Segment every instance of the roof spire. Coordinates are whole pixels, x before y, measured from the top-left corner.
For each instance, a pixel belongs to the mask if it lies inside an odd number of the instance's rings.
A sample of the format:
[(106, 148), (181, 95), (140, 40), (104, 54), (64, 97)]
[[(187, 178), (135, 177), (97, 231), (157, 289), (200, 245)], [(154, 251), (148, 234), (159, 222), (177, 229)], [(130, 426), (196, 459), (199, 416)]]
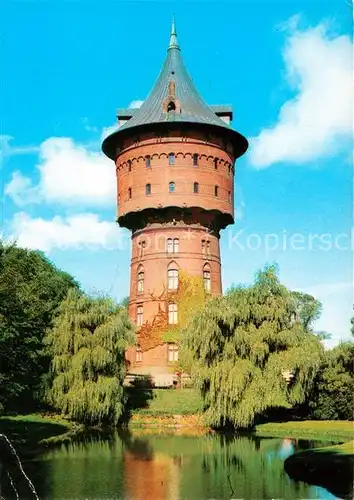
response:
[(174, 16), (173, 16), (172, 20), (172, 24), (170, 38), (169, 46), (168, 50), (171, 49), (180, 49), (178, 44), (177, 35)]

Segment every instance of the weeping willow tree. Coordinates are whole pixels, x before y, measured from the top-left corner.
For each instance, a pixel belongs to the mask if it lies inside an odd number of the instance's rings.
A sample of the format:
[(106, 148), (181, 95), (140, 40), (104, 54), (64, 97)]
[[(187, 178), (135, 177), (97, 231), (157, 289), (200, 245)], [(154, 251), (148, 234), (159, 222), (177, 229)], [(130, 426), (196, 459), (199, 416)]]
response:
[(304, 325), (298, 312), (296, 296), (279, 283), (276, 266), (269, 266), (257, 274), (254, 285), (247, 287), (240, 286), (232, 289), (223, 297), (213, 299), (204, 308), (188, 325), (182, 337), (182, 348), (185, 358), (189, 360), (190, 372), (195, 382), (200, 389), (204, 400), (206, 421), (212, 426), (222, 426), (230, 423), (237, 427), (246, 427), (252, 424), (256, 416), (271, 408), (278, 407), (288, 408), (303, 401), (311, 386), (321, 361), (322, 347), (320, 340), (309, 328), (309, 321)]
[(46, 342), (52, 358), (52, 372), (53, 380), (50, 388), (47, 392), (48, 400), (54, 407), (70, 418), (77, 421), (91, 424), (104, 422), (117, 423), (123, 409), (123, 382), (125, 374), (124, 352), (128, 345), (134, 343), (134, 337), (133, 326), (128, 317), (127, 309), (114, 303), (111, 299), (102, 297), (93, 298), (74, 290), (70, 290), (66, 298), (62, 303), (53, 328), (46, 336)]

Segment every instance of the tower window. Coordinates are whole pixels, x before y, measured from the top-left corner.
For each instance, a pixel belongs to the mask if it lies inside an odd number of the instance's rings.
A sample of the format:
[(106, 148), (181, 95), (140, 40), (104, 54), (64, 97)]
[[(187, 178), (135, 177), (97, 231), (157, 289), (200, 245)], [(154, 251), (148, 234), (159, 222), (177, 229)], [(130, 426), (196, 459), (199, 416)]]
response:
[(173, 153), (169, 153), (168, 157), (169, 159), (169, 165), (174, 165), (175, 163), (175, 154)]
[(175, 344), (169, 344), (168, 347), (168, 361), (170, 362), (174, 362), (178, 361), (178, 346)]
[(228, 173), (230, 176), (231, 172), (231, 166), (229, 163), (228, 168)]
[(177, 324), (178, 322), (177, 304), (173, 303), (170, 303), (168, 306), (168, 323), (171, 324)]
[(139, 347), (137, 347), (136, 350), (136, 362), (142, 362), (142, 349)]
[(215, 185), (214, 188), (214, 194), (217, 198), (219, 195), (219, 186)]
[(206, 247), (205, 244), (206, 243), (205, 240), (202, 240), (201, 244), (202, 242), (202, 254), (205, 254)]
[(210, 241), (208, 241), (206, 242), (207, 254), (210, 255)]
[(217, 169), (218, 169), (218, 158), (214, 158), (214, 168)]
[(193, 154), (193, 166), (198, 166), (198, 154), (194, 153), (196, 154)]
[(173, 251), (174, 253), (178, 253), (179, 251), (179, 239), (177, 238), (176, 237), (173, 241)]
[(203, 272), (203, 276), (204, 288), (206, 292), (210, 292), (211, 290), (211, 276), (210, 269), (209, 267), (205, 267)]
[(168, 272), (168, 290), (177, 290), (178, 286), (178, 270), (176, 269), (169, 269)]
[(172, 238), (168, 238), (167, 241), (167, 252), (169, 253), (173, 253), (173, 240)]
[(128, 160), (127, 164), (128, 166), (128, 170), (130, 173), (132, 169), (132, 165), (131, 160)]
[(129, 188), (128, 191), (128, 198), (131, 199), (132, 197), (132, 188)]
[(150, 195), (151, 193), (151, 184), (146, 184), (146, 195)]
[(174, 182), (170, 182), (169, 185), (169, 192), (174, 192), (175, 190), (175, 184)]
[(138, 243), (139, 249), (139, 257), (142, 257), (144, 254), (146, 245), (145, 241), (143, 241)]
[(137, 288), (137, 292), (139, 293), (143, 293), (144, 289), (144, 272), (142, 268), (138, 273)]
[(172, 101), (170, 101), (167, 107), (167, 111), (168, 113), (176, 110), (176, 106), (174, 102)]
[(194, 182), (194, 189), (193, 187), (194, 193), (198, 193), (199, 191), (199, 184), (196, 182)]
[(228, 191), (228, 199), (231, 203), (231, 191)]
[(142, 305), (138, 305), (137, 308), (137, 326), (141, 326), (143, 323), (143, 307)]
[(172, 239), (173, 238), (168, 238), (166, 243), (167, 243), (166, 247), (167, 253), (178, 253), (179, 249), (179, 240), (178, 238)]
[(151, 166), (151, 158), (150, 156), (146, 156), (145, 158), (145, 162), (146, 168), (150, 168)]

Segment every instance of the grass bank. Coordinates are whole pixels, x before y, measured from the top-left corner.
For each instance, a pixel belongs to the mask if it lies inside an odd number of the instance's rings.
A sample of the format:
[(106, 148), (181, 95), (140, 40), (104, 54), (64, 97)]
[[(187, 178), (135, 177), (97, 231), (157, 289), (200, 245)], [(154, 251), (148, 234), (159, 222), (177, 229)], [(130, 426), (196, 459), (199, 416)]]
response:
[(202, 419), (201, 415), (203, 407), (201, 398), (199, 392), (195, 389), (130, 389), (126, 391), (128, 397), (127, 410), (125, 420), (130, 425), (152, 425), (156, 426), (160, 425), (165, 426), (186, 425), (190, 426), (195, 425), (202, 426)]
[(296, 453), (285, 460), (284, 466), (285, 470), (290, 477), (297, 481), (302, 481), (324, 487), (337, 497), (349, 500), (353, 498), (354, 462), (354, 439), (341, 445), (338, 445), (312, 449)]
[(294, 421), (275, 423), (267, 423), (256, 426), (255, 433), (260, 436), (272, 436), (315, 439), (342, 440), (353, 439), (354, 437), (354, 426), (353, 422), (347, 421), (313, 421)]
[(83, 431), (83, 427), (60, 417), (54, 414), (49, 415), (33, 414), (27, 414), (29, 415), (5, 416), (0, 417), (0, 433), (5, 434), (11, 441), (14, 446), (22, 452), (31, 451), (59, 443), (69, 441)]

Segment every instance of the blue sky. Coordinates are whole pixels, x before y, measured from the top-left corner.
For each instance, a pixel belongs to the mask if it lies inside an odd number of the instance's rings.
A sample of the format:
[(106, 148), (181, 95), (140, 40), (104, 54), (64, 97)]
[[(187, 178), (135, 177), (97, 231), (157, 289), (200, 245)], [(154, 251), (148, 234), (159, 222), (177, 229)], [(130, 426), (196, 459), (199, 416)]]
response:
[(332, 333), (331, 345), (349, 337), (353, 280), (351, 238), (353, 209), (352, 188), (352, 54), (352, 8), (349, 0), (245, 1), (180, 2), (112, 2), (6, 1), (1, 8), (2, 52), (2, 71), (0, 135), (2, 194), (0, 231), (6, 238), (16, 238), (21, 245), (42, 249), (55, 264), (73, 274), (87, 291), (101, 290), (119, 299), (129, 294), (130, 232), (116, 227), (114, 165), (100, 153), (101, 138), (115, 126), (115, 110), (145, 99), (159, 72), (165, 57), (172, 15), (175, 14), (179, 41), (186, 65), (198, 89), (208, 104), (231, 104), (234, 109), (233, 127), (250, 139), (250, 151), (236, 163), (236, 223), (222, 234), (223, 282), (224, 290), (234, 283), (251, 283), (255, 271), (269, 262), (279, 262), (281, 280), (289, 287), (314, 294), (323, 304), (323, 314), (317, 326)]

